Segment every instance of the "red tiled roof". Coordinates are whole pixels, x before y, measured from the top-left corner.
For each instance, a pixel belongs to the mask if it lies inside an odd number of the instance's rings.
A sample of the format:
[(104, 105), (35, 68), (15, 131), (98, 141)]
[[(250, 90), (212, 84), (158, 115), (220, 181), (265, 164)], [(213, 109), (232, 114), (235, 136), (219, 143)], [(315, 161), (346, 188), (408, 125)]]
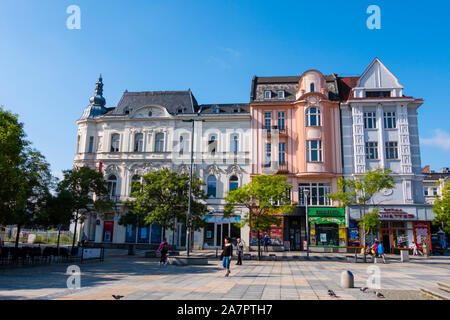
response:
[(352, 89), (356, 86), (358, 82), (360, 77), (338, 77), (338, 89), (341, 102), (342, 101), (346, 101), (349, 99), (353, 98), (353, 93)]

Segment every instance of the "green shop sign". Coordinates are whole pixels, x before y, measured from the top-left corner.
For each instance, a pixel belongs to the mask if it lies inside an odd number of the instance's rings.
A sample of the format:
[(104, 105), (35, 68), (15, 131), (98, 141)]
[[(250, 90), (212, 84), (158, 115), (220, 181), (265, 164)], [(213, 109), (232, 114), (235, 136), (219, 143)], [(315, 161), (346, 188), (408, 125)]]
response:
[(345, 218), (339, 217), (309, 217), (309, 222), (317, 224), (321, 224), (334, 223), (342, 225), (345, 225)]
[(309, 208), (308, 209), (308, 216), (311, 217), (327, 217), (344, 218), (345, 221), (345, 209), (343, 208), (329, 207), (311, 207)]

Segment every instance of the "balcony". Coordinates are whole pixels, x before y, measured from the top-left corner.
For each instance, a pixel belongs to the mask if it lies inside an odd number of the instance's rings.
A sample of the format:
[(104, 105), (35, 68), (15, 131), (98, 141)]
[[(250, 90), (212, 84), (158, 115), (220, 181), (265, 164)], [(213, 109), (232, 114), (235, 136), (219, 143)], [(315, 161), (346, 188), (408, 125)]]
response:
[(276, 162), (272, 162), (268, 163), (262, 164), (262, 172), (267, 173), (275, 174), (279, 173), (281, 174), (290, 172), (289, 171), (287, 162), (280, 163)]
[(280, 128), (276, 125), (272, 125), (274, 126), (263, 126), (263, 130), (265, 131), (267, 135), (275, 134), (282, 135), (287, 135), (287, 130), (286, 126), (280, 127)]

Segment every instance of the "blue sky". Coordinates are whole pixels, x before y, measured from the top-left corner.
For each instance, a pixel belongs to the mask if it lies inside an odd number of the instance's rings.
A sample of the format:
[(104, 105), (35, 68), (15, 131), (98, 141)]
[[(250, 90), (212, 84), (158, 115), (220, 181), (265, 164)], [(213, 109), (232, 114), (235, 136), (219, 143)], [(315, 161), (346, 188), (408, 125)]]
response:
[[(92, 96), (98, 76), (101, 72), (105, 82), (104, 93), (109, 107), (115, 106), (124, 91), (179, 90), (192, 89), (199, 103), (219, 103), (248, 102), (252, 75), (301, 75), (304, 71), (314, 68), (325, 74), (336, 73), (342, 76), (356, 76), (361, 74), (374, 57), (378, 57), (398, 78), (405, 87), (404, 94), (425, 99), (425, 103), (419, 110), (419, 132), (422, 140), (422, 165), (430, 164), (433, 169), (450, 166), (450, 108), (448, 95), (450, 80), (449, 16), (450, 6), (449, 2), (397, 1), (260, 1), (242, 0), (149, 1), (63, 0), (0, 0), (0, 103), (20, 116), (30, 140), (48, 158), (54, 172), (72, 167), (76, 143), (76, 122)], [(381, 30), (369, 30), (366, 26), (367, 6), (377, 4), (381, 10)], [(66, 28), (67, 7), (74, 4), (81, 8), (81, 30), (70, 30)]]

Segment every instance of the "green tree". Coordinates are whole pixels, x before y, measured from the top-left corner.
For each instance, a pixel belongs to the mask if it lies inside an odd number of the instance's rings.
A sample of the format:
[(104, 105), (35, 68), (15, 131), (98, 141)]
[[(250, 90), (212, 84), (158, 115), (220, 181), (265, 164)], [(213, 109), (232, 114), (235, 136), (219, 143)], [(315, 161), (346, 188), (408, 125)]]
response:
[(437, 215), (433, 221), (434, 224), (438, 224), (446, 234), (450, 234), (450, 184), (448, 180), (445, 180), (438, 183), (439, 184), (443, 184), (442, 194), (441, 196), (437, 196), (435, 202), (433, 206), (433, 212)]
[[(133, 191), (130, 195), (135, 199), (124, 202), (128, 210), (126, 214), (122, 216), (119, 222), (122, 225), (132, 225), (136, 227), (141, 227), (149, 225), (156, 222), (162, 226), (164, 238), (167, 229), (175, 230), (177, 221), (181, 221), (186, 225), (186, 216), (188, 208), (189, 190), (189, 175), (172, 172), (167, 169), (157, 171), (153, 171), (143, 176), (143, 184), (137, 181), (134, 182), (132, 186)], [(192, 183), (192, 200), (191, 204), (192, 226), (193, 230), (199, 230), (204, 224), (203, 216), (208, 211), (204, 201), (208, 198), (202, 188), (203, 182), (193, 174)]]
[(261, 232), (266, 232), (270, 231), (272, 225), (281, 225), (280, 213), (290, 213), (295, 209), (295, 205), (291, 204), (290, 193), (291, 185), (286, 182), (287, 178), (281, 175), (259, 175), (254, 177), (249, 183), (228, 193), (226, 199), (225, 212), (224, 217), (232, 216), (234, 208), (243, 207), (248, 210), (241, 223), (237, 224), (240, 228), (248, 224), (251, 229), (257, 232), (258, 242), (258, 260), (261, 260), (261, 248), (260, 244)]
[[(74, 248), (76, 238), (78, 222), (82, 222), (88, 213), (94, 210), (99, 211), (105, 210), (103, 211), (111, 210), (115, 203), (107, 198), (108, 191), (107, 184), (101, 172), (85, 166), (84, 167), (63, 171), (64, 178), (59, 184), (57, 190), (59, 192), (67, 191), (71, 195), (72, 213), (72, 219), (75, 224), (72, 245)], [(95, 193), (95, 201), (93, 196)]]
[(45, 200), (45, 204), (39, 213), (35, 223), (41, 227), (52, 228), (58, 229), (57, 244), (58, 251), (59, 249), (61, 234), (61, 229), (69, 229), (70, 222), (73, 217), (74, 200), (71, 192), (63, 189), (59, 191), (56, 195), (48, 194)]
[[(340, 207), (358, 206), (363, 217), (359, 220), (359, 225), (363, 227), (363, 247), (365, 247), (367, 235), (372, 232), (377, 232), (380, 224), (377, 207), (378, 204), (374, 202), (374, 196), (384, 189), (391, 190), (394, 186), (394, 178), (390, 175), (391, 170), (376, 169), (376, 170), (368, 172), (359, 177), (351, 178), (347, 179), (343, 178), (339, 178), (337, 183), (338, 191), (328, 195), (329, 198), (340, 203)], [(370, 206), (374, 207), (372, 211), (368, 212), (368, 207)], [(364, 250), (364, 261), (366, 261), (366, 255)]]

